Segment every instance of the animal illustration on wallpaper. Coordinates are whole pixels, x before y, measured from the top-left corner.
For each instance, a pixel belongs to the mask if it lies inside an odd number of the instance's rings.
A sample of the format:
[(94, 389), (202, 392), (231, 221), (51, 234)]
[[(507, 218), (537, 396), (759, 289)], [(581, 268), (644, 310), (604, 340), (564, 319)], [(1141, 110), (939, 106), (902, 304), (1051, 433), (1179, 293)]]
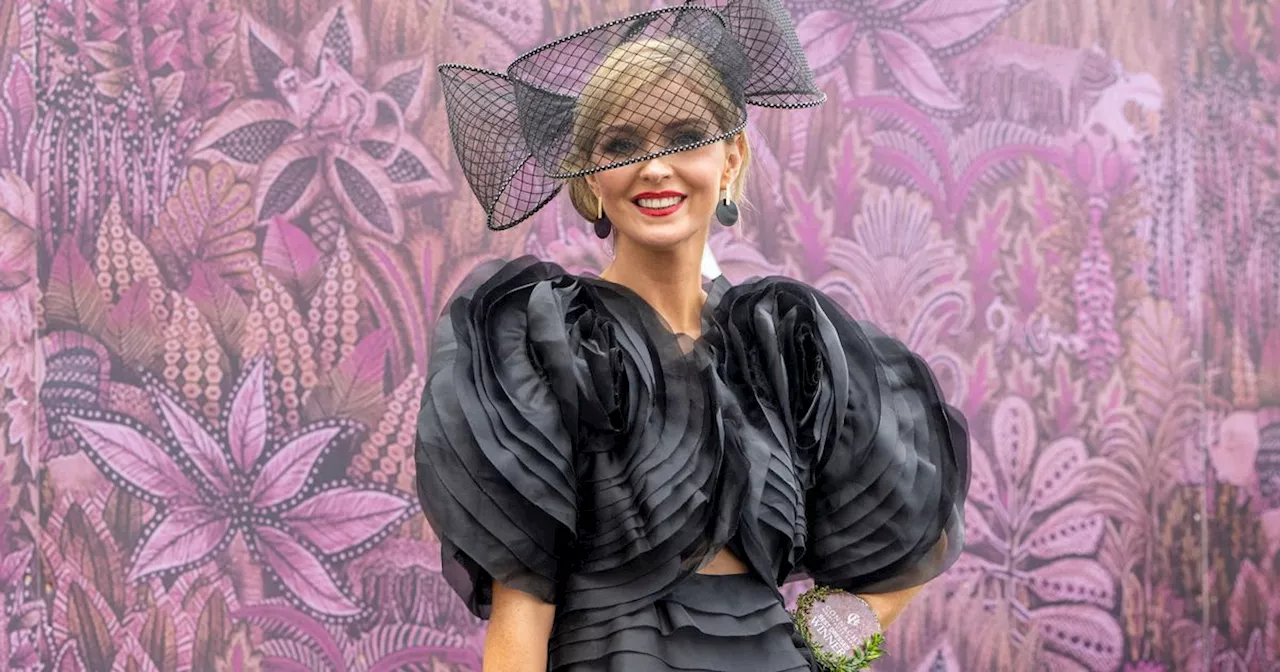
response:
[(333, 231), (343, 227), (395, 244), (403, 239), (408, 210), (432, 196), (453, 189), (441, 163), (416, 135), (424, 114), (423, 101), (430, 71), (424, 52), (387, 63), (373, 61), (359, 12), (347, 1), (332, 7), (296, 38), (280, 32), (246, 12), (241, 15), (238, 36), (244, 77), (251, 94), (235, 102), (209, 121), (193, 146), (192, 158), (212, 163), (227, 162), (241, 179), (253, 185), (255, 218), (261, 223), (277, 216), (302, 223), (315, 219), (316, 212), (339, 212), (340, 226), (309, 226), (316, 243), (325, 252), (334, 249)]
[(296, 68), (284, 68), (275, 78), (274, 85), (296, 116), (299, 128), (287, 141), (297, 140), (310, 136), (323, 139), (336, 137), (349, 144), (368, 135), (384, 112), (394, 120), (395, 134), (389, 141), (390, 147), (379, 160), (385, 166), (396, 160), (401, 137), (404, 131), (404, 121), (397, 101), (385, 92), (370, 92), (361, 85), (338, 63), (336, 53), (327, 46), (321, 50), (317, 77), (304, 81), (305, 74)]
[(964, 82), (966, 95), (983, 117), (1011, 121), (1061, 134), (1077, 129), (1111, 134), (1122, 144), (1136, 141), (1138, 132), (1124, 114), (1125, 105), (1132, 102), (1151, 112), (1161, 110), (1164, 94), (1161, 84), (1149, 73), (1131, 73), (1116, 59), (1096, 45), (1084, 49), (1032, 43), (1002, 36), (990, 36), (981, 47), (956, 57), (950, 64), (957, 77)]

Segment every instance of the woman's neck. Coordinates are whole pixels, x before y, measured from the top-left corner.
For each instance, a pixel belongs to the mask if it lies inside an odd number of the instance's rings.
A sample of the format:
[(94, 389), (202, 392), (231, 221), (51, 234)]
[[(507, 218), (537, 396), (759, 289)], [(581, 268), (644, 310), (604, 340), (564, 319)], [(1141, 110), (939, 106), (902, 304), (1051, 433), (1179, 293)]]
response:
[(702, 287), (701, 264), (703, 246), (681, 245), (669, 250), (655, 251), (635, 248), (626, 244), (625, 240), (619, 239), (613, 263), (600, 274), (602, 279), (628, 287), (648, 303), (666, 322), (673, 331), (696, 338), (701, 335), (701, 315), (707, 296)]

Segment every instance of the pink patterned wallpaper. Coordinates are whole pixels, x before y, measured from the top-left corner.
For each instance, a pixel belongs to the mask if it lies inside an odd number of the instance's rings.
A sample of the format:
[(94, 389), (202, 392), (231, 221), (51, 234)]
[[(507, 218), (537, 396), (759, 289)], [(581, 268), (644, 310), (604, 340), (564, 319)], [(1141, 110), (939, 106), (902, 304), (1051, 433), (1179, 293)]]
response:
[[(434, 65), (447, 59), (502, 69), (516, 54), (556, 35), (659, 4), (640, 0), (8, 0), (0, 6), (0, 495), (0, 596), (7, 619), (0, 668), (98, 671), (313, 670), (364, 672), (478, 669), (483, 632), (439, 577), (438, 549), (413, 497), (412, 428), (435, 316), (458, 280), (483, 259), (532, 252), (577, 271), (602, 269), (609, 252), (561, 199), (515, 231), (486, 233), (481, 212), (453, 164)], [(829, 103), (808, 113), (752, 112), (756, 159), (742, 226), (714, 232), (710, 248), (729, 279), (779, 272), (810, 282), (927, 355), (952, 401), (971, 418), (975, 447), (967, 554), (891, 629), (886, 670), (1280, 671), (1280, 102), (1280, 0), (787, 0)]]

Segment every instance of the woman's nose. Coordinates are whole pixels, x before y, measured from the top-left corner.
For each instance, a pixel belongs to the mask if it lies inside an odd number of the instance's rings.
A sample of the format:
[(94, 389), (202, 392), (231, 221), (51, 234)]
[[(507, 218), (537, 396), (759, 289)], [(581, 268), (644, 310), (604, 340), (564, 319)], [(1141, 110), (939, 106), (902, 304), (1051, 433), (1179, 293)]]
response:
[(666, 161), (666, 156), (657, 156), (641, 162), (640, 176), (647, 179), (654, 180), (665, 178), (671, 174), (670, 166)]

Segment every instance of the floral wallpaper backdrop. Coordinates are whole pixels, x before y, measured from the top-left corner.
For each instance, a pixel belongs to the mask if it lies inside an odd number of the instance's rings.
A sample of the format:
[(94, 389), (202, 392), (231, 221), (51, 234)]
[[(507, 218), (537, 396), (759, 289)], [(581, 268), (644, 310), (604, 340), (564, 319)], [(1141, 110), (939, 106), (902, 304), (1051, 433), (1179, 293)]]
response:
[[(644, 0), (5, 0), (0, 6), (0, 500), (0, 597), (6, 618), (0, 665), (11, 670), (101, 671), (316, 670), (371, 672), (478, 669), (483, 632), (439, 576), (438, 547), (413, 497), (412, 428), (436, 314), (461, 277), (483, 260), (532, 252), (577, 271), (600, 271), (609, 253), (562, 199), (516, 230), (493, 234), (453, 163), (434, 66), (447, 59), (498, 68), (547, 38), (658, 4)], [(743, 225), (714, 231), (710, 248), (730, 279), (777, 272), (805, 279), (926, 354), (975, 436), (966, 554), (892, 629), (886, 670), (1249, 671), (1280, 670), (1280, 116), (1280, 0), (787, 0), (830, 103), (807, 113), (752, 112), (756, 161)]]

